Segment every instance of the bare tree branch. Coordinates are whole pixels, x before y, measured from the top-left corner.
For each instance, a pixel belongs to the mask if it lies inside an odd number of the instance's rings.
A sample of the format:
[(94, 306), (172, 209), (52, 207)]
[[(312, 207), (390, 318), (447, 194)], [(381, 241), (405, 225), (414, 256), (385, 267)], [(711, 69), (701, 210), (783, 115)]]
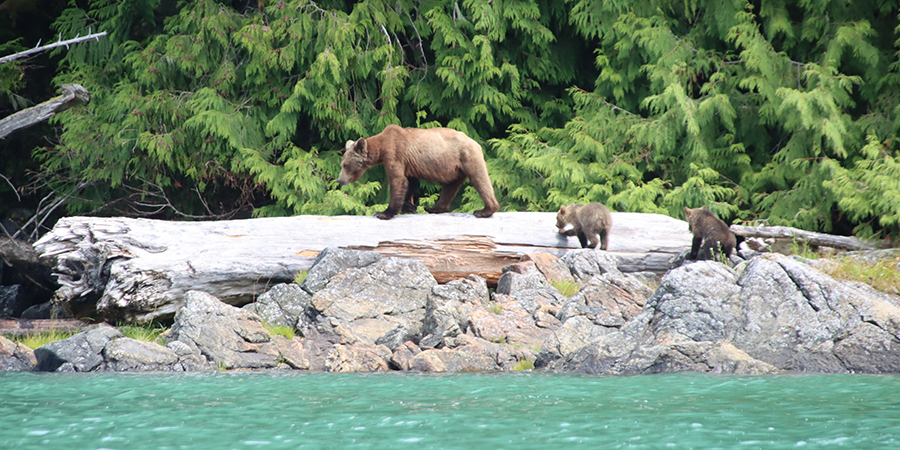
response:
[[(99, 40), (99, 38), (107, 35), (107, 32), (104, 32), (92, 34), (82, 37), (78, 37), (64, 41), (62, 41), (60, 36), (60, 40), (55, 43), (33, 48), (34, 49), (16, 53), (0, 58), (0, 64), (6, 63), (11, 61), (54, 48), (66, 45), (67, 49), (69, 45), (86, 41), (92, 39)], [(37, 45), (41, 45), (39, 41)]]

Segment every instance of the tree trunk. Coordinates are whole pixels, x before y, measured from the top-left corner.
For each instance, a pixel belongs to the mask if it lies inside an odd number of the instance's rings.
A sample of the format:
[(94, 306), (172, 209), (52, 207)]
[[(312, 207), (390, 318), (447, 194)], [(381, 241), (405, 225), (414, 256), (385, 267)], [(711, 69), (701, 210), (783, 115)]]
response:
[[(55, 295), (77, 315), (93, 315), (94, 309), (108, 320), (149, 321), (173, 316), (185, 291), (202, 290), (236, 306), (250, 302), (273, 284), (292, 281), (296, 273), (309, 269), (320, 251), (327, 247), (376, 251), (384, 255), (411, 258), (423, 262), (441, 283), (475, 274), (495, 283), (503, 267), (516, 262), (526, 253), (544, 251), (560, 256), (580, 246), (577, 239), (558, 235), (555, 225), (555, 213), (513, 212), (496, 214), (490, 219), (477, 219), (468, 214), (425, 214), (399, 215), (388, 222), (365, 216), (303, 216), (208, 222), (174, 222), (143, 219), (74, 217), (62, 218), (52, 230), (34, 245), (43, 258), (55, 258), (55, 273), (61, 286)], [(691, 237), (686, 222), (657, 214), (613, 213), (613, 225), (610, 235), (610, 252), (618, 259), (620, 270), (665, 272), (678, 254), (690, 247)]]

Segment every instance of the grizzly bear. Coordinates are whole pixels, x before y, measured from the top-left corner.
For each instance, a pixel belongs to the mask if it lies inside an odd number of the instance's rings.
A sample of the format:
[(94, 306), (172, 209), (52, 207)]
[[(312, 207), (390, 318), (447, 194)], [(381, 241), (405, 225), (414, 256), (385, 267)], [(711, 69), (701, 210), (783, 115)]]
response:
[(371, 137), (347, 142), (341, 166), (341, 172), (337, 181), (342, 185), (357, 181), (367, 169), (380, 164), (384, 165), (390, 190), (390, 200), (386, 210), (375, 214), (378, 219), (390, 219), (403, 209), (408, 210), (411, 205), (404, 206), (415, 194), (415, 189), (408, 189), (412, 178), (425, 180), (442, 184), (442, 190), (438, 200), (432, 208), (425, 208), (428, 213), (444, 213), (450, 211), (450, 205), (467, 177), (484, 202), (484, 208), (474, 213), (477, 218), (491, 217), (499, 208), (488, 174), (481, 146), (462, 132), (445, 128), (419, 129), (388, 125), (382, 132)]
[[(612, 219), (609, 209), (604, 205), (596, 202), (583, 205), (578, 205), (560, 206), (557, 217), (557, 226), (559, 234), (567, 236), (577, 236), (583, 248), (596, 248), (599, 239), (601, 250), (608, 250), (608, 235), (612, 225)], [(566, 225), (572, 225), (573, 229), (565, 230)]]
[(706, 260), (719, 259), (723, 254), (725, 259), (729, 258), (736, 244), (736, 238), (727, 225), (705, 206), (692, 209), (684, 207), (686, 219), (689, 225), (689, 230), (693, 234), (692, 247), (687, 259), (692, 260)]

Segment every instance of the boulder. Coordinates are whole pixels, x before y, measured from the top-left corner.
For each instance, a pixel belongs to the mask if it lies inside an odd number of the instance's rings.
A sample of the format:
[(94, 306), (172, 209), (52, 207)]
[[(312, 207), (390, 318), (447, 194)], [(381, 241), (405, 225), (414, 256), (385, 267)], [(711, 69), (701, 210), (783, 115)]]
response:
[(283, 283), (276, 285), (258, 297), (256, 301), (243, 306), (244, 309), (257, 314), (265, 322), (271, 325), (283, 325), (295, 329), (301, 317), (304, 316), (312, 296), (295, 283)]
[[(345, 343), (353, 343), (357, 340), (374, 345), (378, 342), (386, 342), (396, 346), (400, 340), (420, 339), (428, 294), (437, 283), (426, 267), (418, 261), (395, 258), (385, 258), (363, 267), (347, 269), (333, 276), (325, 287), (314, 294), (310, 302), (310, 310), (321, 325), (321, 318), (328, 318), (331, 329), (352, 337)], [(305, 337), (307, 331), (301, 330)], [(325, 333), (330, 331), (319, 329)]]
[(37, 363), (33, 350), (22, 344), (14, 342), (0, 335), (0, 372), (5, 371), (29, 371), (33, 370)]
[(491, 300), (486, 282), (483, 278), (473, 275), (465, 279), (452, 281), (442, 285), (433, 286), (426, 302), (424, 322), (420, 346), (428, 348), (438, 348), (446, 346), (445, 339), (453, 338), (467, 331), (469, 324), (469, 314), (475, 310), (486, 306)]
[(118, 330), (110, 326), (99, 326), (90, 330), (80, 333), (68, 338), (52, 342), (34, 350), (37, 364), (35, 370), (45, 372), (86, 372), (103, 370), (104, 360), (103, 351), (112, 340), (125, 337)]
[(144, 342), (125, 337), (109, 340), (102, 352), (104, 359), (104, 370), (120, 372), (131, 371), (178, 371), (191, 370), (180, 363), (179, 355), (169, 348), (153, 342)]
[(792, 257), (773, 253), (759, 256), (732, 269), (717, 262), (705, 261), (692, 262), (668, 272), (642, 312), (618, 331), (601, 335), (598, 339), (550, 364), (551, 370), (593, 373), (645, 373), (686, 370), (737, 373), (768, 373), (779, 371), (842, 373), (892, 373), (900, 370), (900, 309), (896, 298), (852, 283), (841, 282)]
[(335, 275), (348, 269), (365, 267), (381, 259), (381, 255), (373, 251), (346, 250), (334, 247), (328, 247), (321, 251), (313, 262), (301, 286), (305, 291), (312, 295), (323, 289)]
[(169, 341), (180, 341), (187, 345), (195, 354), (201, 354), (219, 367), (227, 369), (246, 368), (274, 368), (277, 364), (278, 352), (271, 342), (271, 334), (262, 326), (260, 317), (256, 314), (224, 303), (211, 295), (198, 291), (188, 291), (183, 300), (183, 305), (176, 314), (173, 325), (168, 335)]

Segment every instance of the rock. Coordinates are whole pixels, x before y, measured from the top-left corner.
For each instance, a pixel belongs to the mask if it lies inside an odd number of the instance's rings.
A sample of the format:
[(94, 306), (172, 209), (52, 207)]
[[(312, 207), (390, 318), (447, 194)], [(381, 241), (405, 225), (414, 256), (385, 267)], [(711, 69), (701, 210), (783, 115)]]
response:
[(389, 370), (389, 366), (388, 362), (391, 358), (391, 352), (386, 346), (380, 345), (375, 346), (366, 344), (348, 345), (339, 344), (334, 346), (333, 350), (329, 353), (325, 365), (325, 370), (329, 372), (368, 372), (385, 371)]
[(422, 351), (416, 344), (411, 341), (407, 341), (393, 351), (390, 362), (391, 368), (406, 371), (410, 370), (412, 361), (415, 356), (422, 352)]
[(315, 293), (310, 303), (311, 310), (316, 314), (331, 319), (332, 330), (346, 329), (357, 339), (373, 345), (377, 342), (384, 340), (390, 332), (418, 340), (421, 335), (427, 297), (431, 290), (437, 283), (423, 264), (417, 261), (394, 258), (384, 258), (362, 268), (348, 269), (335, 275), (325, 288)]
[(617, 266), (617, 259), (605, 251), (592, 249), (583, 249), (568, 252), (561, 259), (568, 267), (571, 273), (577, 281), (585, 282), (596, 275), (601, 275), (607, 273), (616, 273), (620, 272)]
[(670, 345), (643, 373), (697, 372), (704, 373), (718, 373), (748, 375), (775, 374), (782, 372), (772, 365), (755, 359), (728, 343), (691, 342)]
[(121, 337), (110, 341), (103, 350), (104, 364), (105, 370), (118, 372), (133, 371), (183, 371), (187, 369), (180, 363), (180, 358), (173, 350), (153, 342), (144, 342), (125, 337)]
[(601, 276), (594, 276), (574, 295), (561, 306), (556, 316), (564, 324), (569, 318), (576, 316), (585, 316), (596, 325), (613, 328), (619, 328), (632, 319), (643, 309), (645, 303), (652, 293), (647, 287), (629, 275), (608, 273)]
[(243, 306), (243, 309), (256, 313), (265, 322), (271, 325), (283, 325), (295, 329), (301, 316), (303, 316), (311, 300), (311, 295), (294, 283), (283, 283), (274, 286), (262, 295), (254, 302)]
[(469, 314), (473, 311), (486, 305), (491, 301), (486, 282), (483, 278), (474, 275), (462, 280), (455, 280), (442, 285), (437, 285), (433, 287), (426, 301), (424, 324), (422, 333), (425, 335), (420, 342), (420, 346), (428, 348), (437, 348), (445, 346), (445, 340), (466, 332), (469, 322)]
[(373, 251), (344, 250), (336, 247), (328, 247), (321, 251), (312, 264), (301, 286), (305, 291), (312, 295), (323, 289), (334, 276), (347, 269), (364, 267), (382, 259), (381, 255)]
[(33, 370), (37, 363), (33, 350), (22, 344), (14, 342), (0, 335), (0, 372), (5, 371), (29, 371)]
[(825, 372), (863, 372), (880, 373), (900, 371), (900, 309), (893, 297), (863, 289), (852, 283), (840, 282), (793, 258), (774, 253), (757, 257), (733, 270), (719, 263), (707, 261), (694, 262), (672, 270), (664, 278), (642, 312), (618, 331), (601, 335), (596, 340), (548, 365), (551, 370), (610, 374), (689, 370), (735, 373), (769, 373), (778, 371)]
[(279, 359), (286, 363), (290, 368), (295, 369), (309, 370), (311, 366), (307, 349), (304, 346), (303, 339), (293, 338), (295, 339), (288, 339), (283, 336), (276, 335), (272, 337), (273, 343), (279, 354)]
[(30, 306), (23, 311), (20, 317), (23, 319), (59, 319), (72, 318), (59, 303), (49, 301), (36, 305)]
[(183, 305), (178, 311), (168, 337), (171, 341), (181, 341), (193, 350), (200, 353), (218, 366), (226, 369), (247, 368), (271, 368), (277, 365), (278, 351), (272, 346), (270, 333), (262, 326), (260, 317), (254, 313), (223, 303), (211, 295), (198, 291), (190, 291), (184, 295)]
[(544, 252), (533, 252), (525, 255), (522, 259), (523, 262), (532, 262), (538, 271), (540, 271), (549, 282), (575, 282), (575, 279), (567, 265), (556, 256), (550, 253)]
[(88, 372), (103, 369), (104, 360), (103, 351), (112, 340), (125, 337), (121, 332), (110, 326), (100, 326), (65, 339), (56, 341), (35, 349), (34, 353), (37, 361), (35, 370), (45, 372)]
[(26, 307), (24, 304), (24, 291), (21, 285), (14, 285), (10, 286), (0, 286), (0, 318), (17, 317)]

